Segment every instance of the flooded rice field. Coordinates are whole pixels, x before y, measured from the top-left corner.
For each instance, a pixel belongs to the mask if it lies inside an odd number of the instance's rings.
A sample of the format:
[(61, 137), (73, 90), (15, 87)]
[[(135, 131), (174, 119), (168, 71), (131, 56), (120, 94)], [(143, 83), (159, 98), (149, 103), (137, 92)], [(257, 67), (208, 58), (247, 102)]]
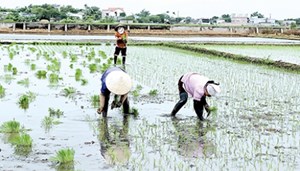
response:
[[(109, 110), (106, 119), (96, 113), (98, 96), (101, 84), (100, 79), (102, 72), (112, 64), (113, 45), (85, 46), (41, 45), (31, 45), (14, 44), (0, 46), (0, 161), (0, 170), (300, 170), (300, 107), (299, 74), (273, 70), (260, 66), (238, 63), (203, 54), (196, 54), (169, 48), (157, 47), (128, 47), (128, 53), (126, 69), (134, 81), (134, 86), (129, 94), (130, 106), (139, 114), (123, 116), (119, 109)], [(194, 111), (191, 98), (173, 119), (168, 116), (178, 99), (177, 82), (181, 75), (190, 71), (199, 72), (220, 83), (222, 90), (220, 97), (208, 99), (208, 103), (219, 109), (203, 122), (198, 120)], [(75, 161), (66, 167), (60, 167), (55, 159), (57, 152), (63, 149), (73, 149)], [(20, 125), (19, 133), (8, 133), (6, 127), (8, 121), (17, 121)], [(27, 134), (27, 141), (14, 141), (15, 137), (22, 137)], [(29, 146), (24, 142), (33, 142)]]
[(281, 61), (300, 65), (300, 46), (282, 46), (262, 45), (192, 45), (194, 46), (208, 49), (213, 50), (215, 50), (229, 53), (243, 55), (258, 58), (262, 58), (270, 60)]

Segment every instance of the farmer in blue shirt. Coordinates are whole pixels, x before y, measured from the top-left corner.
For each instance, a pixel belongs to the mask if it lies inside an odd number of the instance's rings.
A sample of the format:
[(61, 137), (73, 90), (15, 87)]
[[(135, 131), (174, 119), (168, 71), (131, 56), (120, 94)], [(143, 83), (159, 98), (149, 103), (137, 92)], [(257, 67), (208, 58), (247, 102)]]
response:
[(123, 112), (125, 113), (129, 113), (129, 102), (127, 96), (132, 86), (132, 81), (130, 77), (125, 71), (118, 67), (114, 67), (107, 69), (103, 74), (101, 78), (102, 84), (100, 96), (100, 103), (99, 101), (100, 106), (97, 111), (98, 114), (102, 114), (103, 117), (107, 117), (108, 106), (109, 102), (110, 95), (111, 91), (115, 96), (114, 100), (112, 103), (111, 109), (120, 107), (123, 105)]

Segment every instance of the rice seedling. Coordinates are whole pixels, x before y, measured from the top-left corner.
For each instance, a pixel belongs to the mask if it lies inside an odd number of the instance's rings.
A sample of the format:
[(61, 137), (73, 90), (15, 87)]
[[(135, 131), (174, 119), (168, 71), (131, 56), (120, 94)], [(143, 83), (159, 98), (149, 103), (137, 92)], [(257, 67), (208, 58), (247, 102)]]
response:
[(56, 109), (56, 110), (52, 108), (48, 108), (49, 115), (50, 117), (54, 117), (61, 118), (59, 117), (63, 116), (63, 114), (64, 112), (59, 109)]
[(5, 95), (5, 89), (0, 83), (0, 98), (3, 98)]
[(55, 72), (59, 72), (60, 70), (60, 66), (61, 66), (60, 62), (56, 59), (54, 59), (50, 62), (53, 62), (51, 64), (47, 66), (47, 70), (50, 71)]
[(24, 95), (22, 95), (19, 99), (18, 103), (20, 108), (25, 109), (25, 110), (29, 108), (29, 100), (28, 96)]
[(95, 58), (94, 61), (96, 63), (101, 63), (101, 59), (99, 58)]
[(47, 71), (43, 70), (38, 70), (36, 73), (37, 78), (40, 79), (45, 79), (46, 77)]
[(90, 70), (90, 73), (95, 73), (97, 70), (97, 65), (95, 64), (91, 64), (88, 66)]
[(76, 62), (78, 61), (78, 59), (77, 55), (73, 54), (70, 54), (70, 62), (73, 62), (71, 63)]
[(90, 99), (92, 100), (90, 100), (93, 108), (98, 108), (99, 106), (99, 95), (93, 95), (93, 97), (92, 95)]
[(17, 121), (13, 120), (12, 121), (8, 121), (3, 123), (0, 127), (0, 132), (3, 133), (18, 133), (22, 131), (24, 129), (19, 125), (21, 124)]
[(3, 77), (0, 77), (5, 81), (3, 82), (9, 83), (13, 80), (15, 79), (12, 75), (8, 74), (4, 75)]
[(32, 47), (28, 47), (29, 50), (33, 53), (34, 53), (38, 50), (36, 48)]
[(139, 113), (138, 109), (134, 107), (132, 107), (131, 110), (130, 114), (131, 113), (132, 113), (134, 117), (138, 117)]
[(61, 168), (68, 168), (73, 166), (74, 164), (74, 160), (75, 150), (73, 149), (68, 148), (66, 149), (62, 149), (56, 152), (56, 156), (50, 158), (49, 160), (56, 163), (56, 165), (60, 167)]
[(150, 90), (149, 95), (152, 96), (156, 96), (158, 94), (158, 90), (156, 89), (152, 90)]
[(79, 81), (82, 75), (82, 73), (81, 69), (76, 69), (75, 76), (75, 80), (78, 81)]
[(12, 52), (10, 52), (9, 55), (10, 60), (12, 60), (14, 57), (14, 53)]
[(36, 64), (32, 64), (31, 63), (30, 68), (32, 71), (36, 69)]
[(86, 79), (81, 79), (81, 85), (83, 86), (88, 84), (88, 80)]
[(17, 82), (18, 84), (23, 85), (26, 87), (30, 86), (29, 85), (29, 78), (26, 78)]
[(33, 140), (32, 139), (29, 134), (23, 133), (25, 134), (21, 134), (21, 135), (16, 137), (16, 138), (11, 142), (19, 148), (22, 147), (31, 147), (32, 145)]
[(63, 58), (67, 58), (68, 54), (66, 51), (63, 51), (62, 54)]
[(57, 125), (61, 123), (61, 122), (54, 118), (50, 116), (45, 116), (42, 121), (42, 126), (45, 130), (47, 132), (54, 126), (52, 125)]
[(27, 93), (22, 95), (19, 99), (18, 103), (20, 108), (25, 109), (25, 110), (29, 108), (29, 103), (30, 103), (35, 100), (36, 96), (35, 94), (31, 92), (27, 92)]
[(49, 75), (49, 81), (51, 84), (55, 84), (59, 82), (60, 79), (63, 79), (61, 78), (57, 75), (58, 74), (52, 73)]
[(111, 44), (112, 43), (108, 42), (104, 44), (107, 46), (111, 46)]
[(101, 71), (102, 73), (106, 71), (110, 66), (110, 64), (103, 63), (101, 69)]
[(16, 67), (13, 67), (12, 69), (12, 73), (13, 75), (17, 75), (18, 71)]
[(64, 88), (63, 91), (63, 95), (67, 97), (70, 97), (74, 95), (76, 91), (77, 90), (73, 87), (66, 87), (68, 88)]
[(4, 71), (7, 72), (11, 72), (12, 70), (13, 66), (10, 62), (8, 65), (4, 65)]
[(69, 68), (73, 69), (73, 64), (71, 64), (70, 63)]
[(99, 50), (98, 53), (100, 57), (101, 55), (102, 59), (106, 59), (107, 57), (106, 53), (103, 51)]

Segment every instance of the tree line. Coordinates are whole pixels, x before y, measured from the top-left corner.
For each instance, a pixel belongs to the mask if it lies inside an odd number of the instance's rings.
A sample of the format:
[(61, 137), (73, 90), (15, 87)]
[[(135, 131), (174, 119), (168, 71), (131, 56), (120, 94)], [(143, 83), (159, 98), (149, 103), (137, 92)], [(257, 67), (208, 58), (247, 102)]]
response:
[[(167, 11), (163, 13), (159, 14), (152, 14), (145, 9), (138, 13), (130, 15), (126, 15), (126, 13), (122, 13), (117, 16), (102, 16), (102, 12), (100, 8), (96, 6), (92, 6), (84, 5), (84, 8), (82, 9), (75, 8), (70, 5), (64, 6), (55, 5), (47, 4), (41, 5), (31, 5), (19, 8), (13, 9), (0, 8), (0, 21), (9, 22), (38, 22), (42, 20), (55, 21), (53, 22), (70, 23), (86, 22), (95, 23), (111, 23), (118, 22), (120, 19), (131, 20), (135, 23), (161, 23), (174, 24), (183, 23), (187, 24), (192, 23), (198, 23), (200, 19), (195, 19), (191, 17), (179, 17), (176, 12)], [(231, 23), (231, 16), (228, 14), (224, 14), (220, 16), (214, 16), (208, 19), (210, 24), (216, 23), (218, 19), (222, 19), (227, 23)], [(254, 12), (249, 16), (254, 17), (263, 18), (264, 16), (258, 12)], [(73, 15), (68, 14), (81, 14), (82, 18), (80, 19)], [(300, 24), (300, 18), (296, 19), (292, 19), (298, 24)]]

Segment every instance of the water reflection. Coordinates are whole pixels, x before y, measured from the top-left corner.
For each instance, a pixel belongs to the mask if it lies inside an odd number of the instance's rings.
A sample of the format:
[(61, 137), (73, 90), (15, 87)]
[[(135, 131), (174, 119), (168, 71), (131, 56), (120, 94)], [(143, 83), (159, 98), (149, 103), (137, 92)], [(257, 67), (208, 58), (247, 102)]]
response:
[(128, 117), (130, 116), (124, 116), (123, 119), (121, 126), (116, 123), (112, 123), (111, 125), (108, 125), (108, 118), (101, 118), (98, 123), (99, 124), (98, 128), (100, 129), (98, 137), (100, 142), (101, 150), (101, 154), (109, 164), (126, 164), (128, 161), (130, 157), (129, 141), (128, 136)]
[(179, 155), (190, 158), (209, 157), (213, 157), (216, 153), (216, 148), (214, 144), (204, 136), (210, 131), (212, 131), (215, 129), (207, 122), (201, 122), (201, 121), (197, 119), (189, 120), (181, 120), (176, 118), (172, 118), (172, 123), (176, 131), (177, 139), (177, 145), (176, 150), (178, 151)]

